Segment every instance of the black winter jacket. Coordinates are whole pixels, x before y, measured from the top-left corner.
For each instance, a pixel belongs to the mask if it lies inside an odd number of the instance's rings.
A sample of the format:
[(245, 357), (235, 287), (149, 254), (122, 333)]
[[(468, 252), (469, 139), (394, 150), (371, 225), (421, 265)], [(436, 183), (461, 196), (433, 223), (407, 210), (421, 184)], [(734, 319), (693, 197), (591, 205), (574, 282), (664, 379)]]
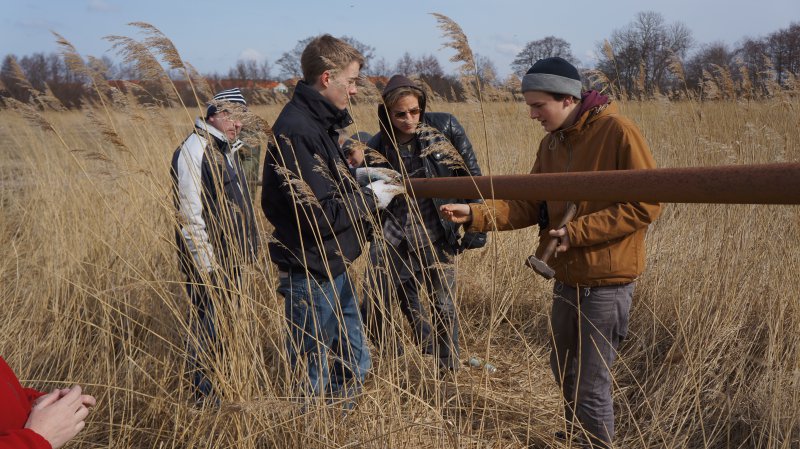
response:
[[(476, 159), (472, 146), (462, 126), (453, 114), (425, 112), (421, 122), (436, 130), (427, 129), (423, 126), (418, 130), (416, 139), (418, 140), (422, 154), (435, 143), (445, 139), (449, 141), (463, 159), (463, 163), (455, 163), (444, 153), (440, 151), (433, 152), (424, 157), (425, 177), (481, 176), (481, 171)], [(379, 117), (382, 131), (374, 136), (366, 145), (376, 150), (388, 160), (390, 168), (400, 171), (401, 163), (399, 155), (387, 132), (391, 127), (384, 105), (379, 105)], [(455, 249), (483, 248), (486, 242), (486, 232), (466, 233), (459, 244), (459, 225), (439, 218), (448, 243)], [(434, 203), (437, 209), (444, 204), (455, 203), (480, 202), (480, 200), (467, 200), (451, 198), (435, 198)], [(397, 203), (404, 199), (395, 199), (387, 211), (402, 210)], [(424, 95), (419, 104), (424, 111)]]
[(297, 270), (306, 271), (314, 278), (328, 280), (344, 272), (348, 264), (360, 255), (370, 227), (362, 218), (376, 208), (371, 195), (364, 195), (354, 179), (338, 142), (338, 130), (351, 124), (352, 120), (347, 110), (340, 110), (302, 80), (297, 85), (292, 99), (283, 109), (272, 127), (276, 142), (269, 144), (264, 166), (261, 205), (266, 216), (273, 225), (275, 241), (269, 242), (269, 252), (272, 260), (283, 271)]

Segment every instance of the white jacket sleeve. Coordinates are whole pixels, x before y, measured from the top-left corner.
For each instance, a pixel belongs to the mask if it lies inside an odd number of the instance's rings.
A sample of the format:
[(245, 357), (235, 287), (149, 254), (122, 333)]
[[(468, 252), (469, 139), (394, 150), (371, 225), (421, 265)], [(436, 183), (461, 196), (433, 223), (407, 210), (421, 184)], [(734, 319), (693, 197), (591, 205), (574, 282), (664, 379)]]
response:
[(179, 212), (183, 219), (181, 231), (198, 269), (209, 271), (213, 270), (215, 263), (214, 249), (208, 237), (207, 225), (203, 218), (202, 185), (201, 172), (202, 162), (206, 141), (199, 136), (193, 133), (182, 145), (177, 161), (177, 169)]

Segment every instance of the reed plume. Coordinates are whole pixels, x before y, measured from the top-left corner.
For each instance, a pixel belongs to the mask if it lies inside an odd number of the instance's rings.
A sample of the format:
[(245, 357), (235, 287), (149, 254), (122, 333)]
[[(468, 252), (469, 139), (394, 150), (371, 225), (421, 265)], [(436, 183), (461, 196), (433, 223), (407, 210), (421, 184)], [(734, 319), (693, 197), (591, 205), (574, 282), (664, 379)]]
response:
[(644, 61), (640, 61), (636, 78), (635, 77), (634, 84), (635, 88), (638, 94), (638, 99), (642, 100), (646, 98), (646, 86), (647, 68)]
[(728, 99), (736, 99), (736, 91), (735, 84), (728, 68), (720, 66), (716, 64), (710, 64), (709, 67), (715, 71), (717, 75), (717, 79), (716, 83), (720, 88), (723, 98)]
[(8, 64), (8, 74), (10, 75), (10, 79), (14, 84), (14, 85), (27, 91), (28, 95), (27, 103), (34, 103), (39, 94), (38, 90), (36, 90), (25, 75), (24, 72), (18, 63), (15, 56), (11, 55), (7, 58)]
[[(142, 80), (153, 81), (159, 86), (160, 92), (165, 98), (169, 105), (174, 104), (175, 100), (181, 101), (174, 87), (166, 73), (156, 58), (148, 49), (145, 45), (127, 36), (111, 35), (103, 38), (112, 43), (112, 50), (122, 57), (123, 64), (130, 64), (134, 65)], [(154, 94), (152, 98), (157, 99)]]
[(622, 88), (620, 75), (616, 57), (614, 53), (613, 48), (611, 44), (608, 40), (604, 40), (603, 47), (603, 52), (607, 59), (612, 62), (614, 67), (617, 83), (617, 90), (619, 95), (628, 95), (628, 93)]
[(129, 152), (129, 149), (122, 138), (118, 133), (116, 129), (104, 120), (100, 119), (93, 111), (87, 111), (86, 116), (94, 127), (99, 130), (102, 136), (120, 150), (127, 152)]
[(44, 83), (44, 91), (38, 96), (38, 100), (42, 106), (44, 106), (57, 112), (63, 112), (67, 110), (67, 109), (63, 104), (53, 93), (48, 83)]
[(752, 79), (750, 74), (750, 70), (741, 58), (737, 58), (736, 61), (737, 67), (741, 78), (740, 85), (740, 90), (744, 99), (750, 100), (754, 98), (753, 85)]
[(470, 173), (461, 155), (443, 133), (437, 129), (424, 123), (420, 123), (417, 132), (421, 141), (425, 143), (426, 149), (420, 154), (424, 158), (433, 155), (438, 161), (453, 170), (459, 170)]
[(163, 60), (167, 62), (170, 69), (185, 70), (186, 68), (182, 59), (177, 49), (171, 41), (156, 27), (146, 22), (132, 22), (127, 25), (138, 28), (144, 32), (147, 37), (141, 44), (153, 50), (162, 57)]
[(704, 68), (702, 71), (702, 80), (703, 78), (702, 87), (702, 96), (704, 99), (713, 100), (720, 99), (722, 95), (719, 87), (716, 80), (709, 71)]
[(590, 86), (602, 93), (610, 92), (611, 96), (616, 98), (620, 98), (613, 83), (603, 71), (595, 69), (589, 69), (582, 72), (588, 81)]
[(191, 63), (184, 61), (184, 65), (188, 74), (188, 76), (197, 93), (201, 100), (205, 101), (213, 97), (213, 90), (207, 79), (201, 75)]
[(443, 32), (445, 39), (444, 47), (453, 49), (457, 52), (450, 59), (451, 62), (461, 62), (461, 73), (470, 74), (475, 74), (477, 70), (474, 55), (468, 41), (467, 37), (460, 26), (454, 21), (447, 16), (437, 13), (431, 13), (437, 20), (438, 26)]
[(29, 104), (21, 102), (11, 97), (8, 97), (4, 99), (12, 110), (18, 113), (27, 121), (41, 130), (58, 133), (51, 123), (35, 108)]
[[(144, 22), (132, 22), (127, 25), (136, 27), (143, 31), (146, 36), (143, 45), (148, 48), (151, 49), (165, 61), (170, 69), (178, 70), (182, 72), (184, 77), (188, 81), (191, 88), (197, 104), (202, 104), (202, 101), (210, 98), (213, 94), (207, 83), (204, 79), (195, 86), (195, 82), (201, 78), (195, 69), (187, 64), (183, 59), (171, 40), (164, 35), (159, 29), (151, 24)], [(180, 95), (175, 91), (176, 95), (181, 102)]]

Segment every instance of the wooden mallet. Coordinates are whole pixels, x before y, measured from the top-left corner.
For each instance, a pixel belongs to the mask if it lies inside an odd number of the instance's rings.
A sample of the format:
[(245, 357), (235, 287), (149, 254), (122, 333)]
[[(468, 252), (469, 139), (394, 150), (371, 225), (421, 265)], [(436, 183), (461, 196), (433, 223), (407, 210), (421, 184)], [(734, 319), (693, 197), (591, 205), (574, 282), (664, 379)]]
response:
[[(541, 259), (536, 258), (534, 254), (528, 257), (525, 263), (528, 267), (532, 269), (542, 276), (547, 279), (552, 279), (556, 273), (547, 263), (554, 253), (560, 239), (554, 238), (549, 242), (544, 251)], [(560, 223), (552, 229), (559, 229), (563, 227), (574, 218), (577, 209), (575, 203), (571, 202), (567, 205), (567, 209)]]

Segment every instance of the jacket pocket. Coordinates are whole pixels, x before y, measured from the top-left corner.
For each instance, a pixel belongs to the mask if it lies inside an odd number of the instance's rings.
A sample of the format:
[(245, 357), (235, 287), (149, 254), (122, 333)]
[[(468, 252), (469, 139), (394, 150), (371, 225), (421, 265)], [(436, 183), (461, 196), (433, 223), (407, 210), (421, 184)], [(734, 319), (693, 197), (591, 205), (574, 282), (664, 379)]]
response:
[(584, 271), (583, 276), (588, 280), (594, 280), (612, 273), (614, 268), (611, 255), (611, 249), (612, 243), (604, 243), (606, 244), (595, 245), (583, 248), (583, 260), (577, 263)]

